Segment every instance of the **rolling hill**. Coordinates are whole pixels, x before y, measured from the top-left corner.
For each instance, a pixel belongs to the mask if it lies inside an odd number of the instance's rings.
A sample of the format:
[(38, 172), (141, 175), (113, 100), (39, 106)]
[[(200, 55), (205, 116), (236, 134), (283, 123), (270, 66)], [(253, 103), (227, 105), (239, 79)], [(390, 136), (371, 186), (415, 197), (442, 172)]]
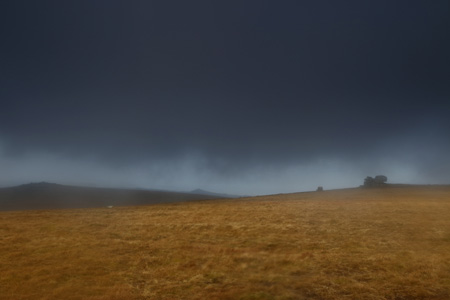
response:
[(77, 209), (0, 212), (0, 300), (51, 299), (119, 300), (222, 299), (300, 300), (305, 299), (337, 300), (344, 299), (450, 299), (450, 186), (389, 186), (385, 188), (360, 188), (263, 196), (248, 198), (166, 203), (146, 206), (106, 207)]
[(33, 183), (12, 187), (0, 189), (0, 210), (19, 210), (42, 209), (75, 208), (85, 208), (113, 206), (147, 205), (151, 204), (181, 202), (185, 201), (221, 198), (225, 198), (225, 195), (218, 196), (210, 194), (182, 193), (178, 192), (130, 189), (120, 189), (70, 186), (44, 182), (39, 183)]

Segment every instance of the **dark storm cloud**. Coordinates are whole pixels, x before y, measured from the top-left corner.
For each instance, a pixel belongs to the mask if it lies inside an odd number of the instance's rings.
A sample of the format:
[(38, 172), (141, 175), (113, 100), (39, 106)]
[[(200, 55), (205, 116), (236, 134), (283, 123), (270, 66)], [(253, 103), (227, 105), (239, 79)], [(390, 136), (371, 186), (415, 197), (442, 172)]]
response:
[(2, 181), (14, 176), (19, 180), (36, 179), (48, 168), (48, 178), (58, 178), (58, 174), (67, 173), (68, 181), (90, 174), (125, 184), (151, 186), (150, 181), (158, 185), (185, 188), (204, 183), (226, 191), (227, 186), (246, 193), (303, 189), (325, 182), (332, 186), (357, 185), (360, 177), (378, 171), (401, 181), (439, 182), (450, 179), (447, 154), (450, 149), (450, 58), (450, 10), (448, 1), (282, 1), (223, 1), (219, 3), (208, 1), (1, 1), (0, 140), (2, 144), (2, 162), (9, 165), (8, 172), (2, 171)]

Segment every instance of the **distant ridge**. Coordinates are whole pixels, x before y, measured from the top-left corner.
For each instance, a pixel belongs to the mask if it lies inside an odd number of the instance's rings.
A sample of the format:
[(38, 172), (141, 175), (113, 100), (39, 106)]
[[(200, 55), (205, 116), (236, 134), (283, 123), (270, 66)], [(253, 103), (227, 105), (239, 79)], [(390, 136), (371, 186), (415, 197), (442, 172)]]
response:
[(231, 198), (230, 196), (199, 193), (187, 193), (167, 191), (146, 190), (138, 189), (125, 189), (92, 187), (74, 186), (45, 182), (39, 182), (4, 188), (0, 188), (0, 211), (13, 210), (48, 209), (77, 208), (85, 208), (115, 206), (123, 206), (146, 205), (163, 203), (167, 203), (224, 198)]
[(193, 190), (189, 193), (195, 194), (206, 195), (223, 198), (236, 198), (245, 197), (243, 196), (235, 195), (219, 193), (212, 192), (201, 189), (196, 189), (194, 190)]
[(397, 183), (386, 183), (386, 184), (379, 186), (371, 187), (367, 187), (363, 185), (360, 186), (360, 188), (376, 189), (391, 188), (437, 188), (441, 187), (446, 188), (450, 187), (450, 184), (415, 184)]

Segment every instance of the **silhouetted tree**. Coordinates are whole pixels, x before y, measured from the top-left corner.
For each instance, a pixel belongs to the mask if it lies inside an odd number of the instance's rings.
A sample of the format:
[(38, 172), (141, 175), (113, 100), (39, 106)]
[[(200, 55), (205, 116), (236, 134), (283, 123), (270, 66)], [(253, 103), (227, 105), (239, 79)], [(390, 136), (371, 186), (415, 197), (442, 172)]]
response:
[(365, 187), (369, 187), (374, 185), (374, 178), (369, 176), (367, 176), (364, 181), (364, 185)]
[(323, 191), (323, 187), (322, 186), (318, 186), (317, 190), (315, 191)]
[(387, 181), (387, 177), (383, 175), (378, 175), (374, 178), (369, 176), (365, 178), (364, 183), (364, 187), (379, 187), (385, 185), (385, 184)]
[(379, 184), (383, 184), (387, 182), (387, 177), (383, 175), (377, 175), (374, 180), (375, 180), (375, 182)]

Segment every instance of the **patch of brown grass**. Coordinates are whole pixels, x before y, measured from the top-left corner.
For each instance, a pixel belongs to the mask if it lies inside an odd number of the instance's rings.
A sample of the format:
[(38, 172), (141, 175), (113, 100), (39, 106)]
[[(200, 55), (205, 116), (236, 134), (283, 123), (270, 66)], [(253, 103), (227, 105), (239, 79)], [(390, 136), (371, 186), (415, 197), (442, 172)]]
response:
[(397, 188), (367, 190), (361, 189), (278, 195), (244, 199), (133, 207), (44, 211), (0, 212), (0, 299), (246, 299), (450, 299), (450, 188)]

